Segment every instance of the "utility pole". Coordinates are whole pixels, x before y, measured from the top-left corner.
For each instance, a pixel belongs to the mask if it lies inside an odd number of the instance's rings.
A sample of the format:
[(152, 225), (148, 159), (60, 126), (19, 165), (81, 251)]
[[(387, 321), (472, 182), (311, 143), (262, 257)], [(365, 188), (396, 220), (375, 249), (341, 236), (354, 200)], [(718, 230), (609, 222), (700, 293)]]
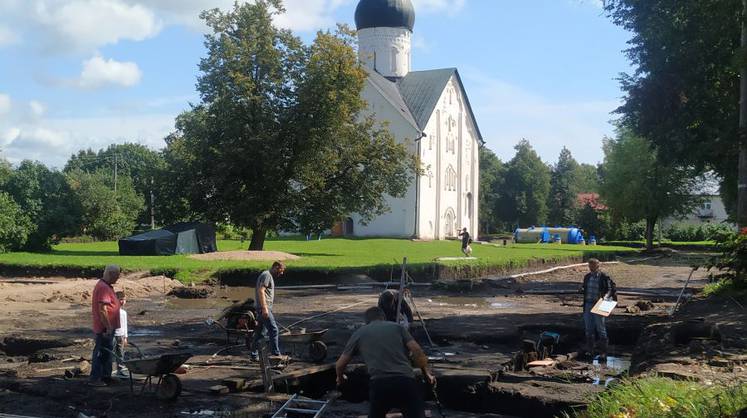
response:
[(152, 178), (151, 177), (150, 198), (150, 205), (151, 225), (151, 229), (154, 230), (155, 228), (155, 211), (154, 204), (155, 200), (153, 188), (154, 183), (154, 179)]
[(117, 192), (117, 182), (118, 166), (117, 155), (115, 152), (114, 157), (114, 192), (116, 198)]
[(738, 188), (737, 223), (740, 228), (747, 228), (747, 56), (745, 55), (747, 46), (747, 0), (742, 0), (743, 6), (741, 24), (741, 47), (740, 90), (739, 131), (739, 152), (738, 175)]

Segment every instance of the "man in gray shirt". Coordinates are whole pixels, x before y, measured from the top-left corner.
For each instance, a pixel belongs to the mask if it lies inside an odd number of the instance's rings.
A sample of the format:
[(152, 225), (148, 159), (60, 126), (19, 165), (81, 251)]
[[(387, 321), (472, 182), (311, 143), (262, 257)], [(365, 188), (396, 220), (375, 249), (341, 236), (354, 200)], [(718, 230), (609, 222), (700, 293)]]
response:
[(379, 307), (371, 307), (365, 313), (366, 325), (357, 330), (351, 337), (336, 364), (337, 380), (338, 387), (345, 381), (344, 370), (355, 354), (360, 354), (366, 364), (370, 378), (369, 389), (369, 418), (384, 418), (391, 409), (396, 408), (400, 410), (405, 418), (425, 418), (425, 411), (423, 394), (417, 383), (408, 354), (412, 354), (414, 364), (420, 368), (428, 383), (435, 384), (435, 378), (427, 369), (427, 357), (419, 345), (406, 329), (395, 323), (386, 321), (384, 312)]
[(271, 355), (280, 356), (279, 341), (278, 335), (279, 331), (272, 310), (274, 299), (274, 292), (275, 288), (274, 279), (280, 277), (284, 274), (285, 268), (284, 264), (279, 261), (275, 261), (270, 270), (263, 271), (259, 276), (256, 283), (255, 292), (258, 317), (258, 325), (254, 335), (252, 347), (251, 358), (256, 361), (258, 358), (258, 345), (260, 341), (266, 333), (270, 341)]

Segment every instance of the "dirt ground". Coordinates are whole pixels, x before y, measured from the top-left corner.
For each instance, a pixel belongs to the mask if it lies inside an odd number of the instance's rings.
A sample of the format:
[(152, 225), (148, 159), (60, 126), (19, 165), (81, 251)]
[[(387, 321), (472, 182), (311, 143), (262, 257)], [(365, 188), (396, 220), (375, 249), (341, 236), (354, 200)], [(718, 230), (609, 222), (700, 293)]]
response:
[[(683, 366), (686, 356), (691, 365), (714, 363), (715, 372), (740, 373), (738, 359), (724, 360), (724, 346), (735, 347), (742, 342), (744, 320), (724, 318), (737, 307), (721, 309), (722, 315), (710, 316), (697, 300), (687, 304), (670, 320), (668, 315), (688, 276), (694, 254), (681, 254), (655, 259), (602, 265), (616, 282), (620, 293), (618, 308), (607, 323), (612, 345), (609, 363), (599, 365), (572, 358), (583, 336), (581, 321), (581, 295), (575, 294), (586, 268), (578, 267), (515, 279), (495, 277), (480, 281), (459, 281), (440, 286), (413, 288), (415, 306), (426, 324), (414, 323), (413, 334), (427, 348), (429, 335), (436, 345), (427, 349), (439, 382), (437, 394), (449, 417), (496, 416), (543, 417), (576, 407), (627, 371), (631, 358), (637, 371), (653, 370), (660, 364)], [(85, 387), (85, 373), (67, 379), (64, 373), (86, 368), (92, 349), (89, 299), (95, 280), (50, 278), (5, 278), (0, 280), (0, 412), (39, 417), (109, 416), (114, 417), (160, 417), (209, 416), (262, 417), (277, 409), (288, 396), (282, 393), (270, 396), (251, 391), (212, 396), (209, 388), (229, 378), (245, 379), (259, 390), (259, 366), (249, 360), (243, 339), (234, 337), (227, 345), (225, 332), (205, 322), (234, 302), (253, 295), (253, 288), (215, 285), (204, 299), (182, 299), (166, 295), (180, 284), (167, 278), (129, 277), (117, 283), (128, 292), (130, 339), (149, 355), (186, 351), (192, 353), (186, 374), (180, 375), (184, 392), (175, 402), (163, 402), (148, 394), (131, 393), (127, 381), (104, 388)], [(329, 353), (321, 366), (306, 359), (307, 346), (282, 345), (295, 360), (276, 374), (276, 390), (320, 399), (335, 390), (332, 365), (351, 333), (363, 324), (362, 311), (376, 303), (381, 287), (347, 286), (341, 289), (277, 289), (274, 311), (279, 323), (287, 326), (312, 316), (294, 327), (309, 331), (322, 330)], [(367, 379), (364, 366), (350, 367), (349, 382), (324, 416), (351, 417), (366, 416)], [(525, 339), (535, 340), (543, 330), (561, 335), (553, 354), (558, 355), (556, 365), (515, 371), (515, 356)], [(708, 323), (701, 332), (684, 335), (674, 324), (664, 331), (661, 322), (690, 324), (697, 318)], [(696, 291), (706, 283), (705, 272), (695, 271), (689, 286)], [(430, 416), (439, 417), (438, 408), (431, 394), (428, 406)], [(712, 350), (699, 352), (692, 341)], [(665, 356), (677, 347), (683, 352)]]

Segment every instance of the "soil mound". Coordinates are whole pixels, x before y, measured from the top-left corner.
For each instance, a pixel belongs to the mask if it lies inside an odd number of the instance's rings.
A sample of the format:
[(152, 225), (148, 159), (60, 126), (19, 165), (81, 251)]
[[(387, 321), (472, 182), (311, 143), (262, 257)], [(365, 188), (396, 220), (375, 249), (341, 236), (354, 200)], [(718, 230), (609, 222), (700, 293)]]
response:
[[(77, 304), (89, 302), (96, 280), (87, 279), (46, 278), (42, 281), (33, 279), (26, 280), (22, 279), (0, 280), (0, 302), (63, 302)], [(167, 293), (175, 288), (184, 286), (179, 282), (164, 276), (136, 277), (122, 277), (114, 286), (117, 291), (124, 290), (128, 299), (145, 297)]]
[(167, 295), (172, 296), (183, 299), (205, 299), (213, 294), (213, 289), (208, 287), (176, 287), (170, 291)]
[(289, 253), (278, 251), (229, 251), (225, 252), (220, 252), (189, 255), (190, 258), (201, 260), (245, 260), (249, 261), (253, 260), (272, 261), (295, 260), (300, 259), (300, 257)]

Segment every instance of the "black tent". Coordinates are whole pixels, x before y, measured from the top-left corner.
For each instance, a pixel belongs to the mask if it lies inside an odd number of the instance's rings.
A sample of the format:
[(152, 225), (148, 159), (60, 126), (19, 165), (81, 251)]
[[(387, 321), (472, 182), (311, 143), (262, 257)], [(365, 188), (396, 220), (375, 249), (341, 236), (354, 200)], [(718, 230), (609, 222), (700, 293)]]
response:
[(171, 225), (159, 230), (155, 230), (118, 240), (120, 255), (164, 255), (207, 253), (217, 251), (216, 237), (214, 228), (210, 225), (193, 222)]

